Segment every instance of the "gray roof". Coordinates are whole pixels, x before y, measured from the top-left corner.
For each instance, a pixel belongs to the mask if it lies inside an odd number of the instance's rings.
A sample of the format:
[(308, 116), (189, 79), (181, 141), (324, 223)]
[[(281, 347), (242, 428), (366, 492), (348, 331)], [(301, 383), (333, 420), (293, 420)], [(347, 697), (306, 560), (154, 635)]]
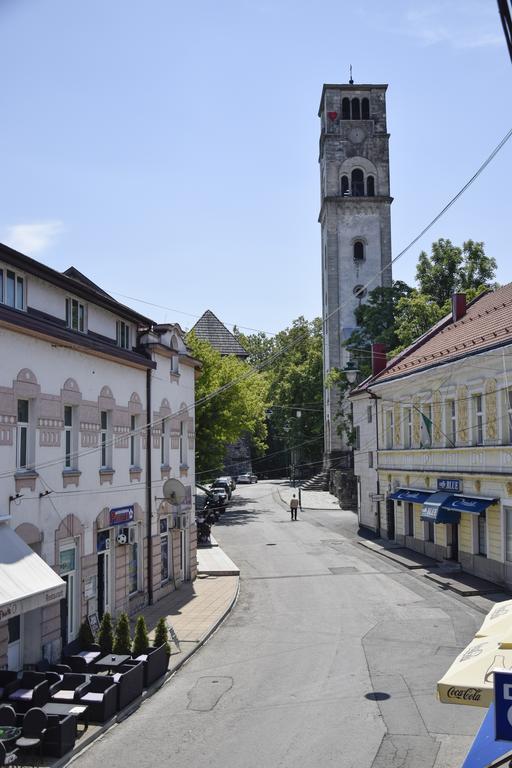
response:
[(238, 357), (243, 358), (248, 357), (248, 353), (240, 344), (235, 337), (217, 317), (208, 309), (192, 328), (198, 338), (209, 342), (213, 348), (217, 350), (222, 355), (227, 355), (232, 354)]

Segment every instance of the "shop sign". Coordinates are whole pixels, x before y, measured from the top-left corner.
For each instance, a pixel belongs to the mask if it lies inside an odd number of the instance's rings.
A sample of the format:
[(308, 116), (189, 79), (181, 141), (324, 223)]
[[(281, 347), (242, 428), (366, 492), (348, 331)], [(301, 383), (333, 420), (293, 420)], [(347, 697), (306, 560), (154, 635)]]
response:
[(439, 506), (437, 505), (424, 505), (422, 509), (421, 516), (421, 520), (431, 520), (435, 522), (437, 518)]
[(8, 620), (18, 614), (18, 606), (15, 602), (10, 604), (6, 605), (0, 607), (0, 621)]
[(66, 585), (64, 584), (61, 588), (52, 591), (45, 594), (45, 601), (48, 603), (58, 600), (64, 599), (66, 592)]
[(462, 491), (462, 481), (458, 479), (450, 478), (437, 478), (437, 487), (438, 491), (449, 491), (458, 493)]
[(463, 702), (479, 702), (482, 696), (482, 689), (469, 687), (465, 688), (450, 687), (447, 692), (447, 698)]
[(134, 520), (134, 505), (129, 505), (131, 506), (127, 506), (116, 508), (110, 508), (110, 526), (121, 525), (135, 521)]
[(94, 598), (96, 593), (96, 577), (92, 576), (84, 580), (84, 598), (87, 600)]
[(72, 548), (60, 551), (59, 555), (59, 559), (60, 575), (75, 571), (76, 563), (76, 550), (73, 546)]
[(495, 710), (495, 736), (496, 740), (512, 741), (512, 673), (509, 671), (494, 671), (494, 678)]

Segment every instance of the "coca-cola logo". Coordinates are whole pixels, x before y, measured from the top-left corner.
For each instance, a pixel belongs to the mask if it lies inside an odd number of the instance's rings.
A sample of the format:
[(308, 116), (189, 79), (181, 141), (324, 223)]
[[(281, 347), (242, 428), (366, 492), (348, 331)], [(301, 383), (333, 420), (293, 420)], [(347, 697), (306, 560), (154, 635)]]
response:
[(473, 688), (459, 689), (454, 687), (450, 687), (447, 692), (448, 698), (464, 700), (465, 701), (473, 701), (477, 702), (481, 700), (482, 689)]

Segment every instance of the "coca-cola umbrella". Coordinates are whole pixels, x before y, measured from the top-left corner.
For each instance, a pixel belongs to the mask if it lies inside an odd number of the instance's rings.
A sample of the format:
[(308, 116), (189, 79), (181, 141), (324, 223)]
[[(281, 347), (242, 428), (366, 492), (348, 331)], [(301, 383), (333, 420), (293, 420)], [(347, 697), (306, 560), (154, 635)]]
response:
[(493, 699), (493, 669), (500, 669), (512, 670), (512, 645), (511, 638), (501, 640), (490, 637), (475, 637), (471, 643), (459, 654), (437, 685), (438, 696), (441, 702), (484, 707), (488, 707)]
[(494, 637), (498, 639), (505, 638), (512, 635), (512, 600), (507, 600), (496, 604), (486, 616), (479, 630), (476, 632), (475, 637)]

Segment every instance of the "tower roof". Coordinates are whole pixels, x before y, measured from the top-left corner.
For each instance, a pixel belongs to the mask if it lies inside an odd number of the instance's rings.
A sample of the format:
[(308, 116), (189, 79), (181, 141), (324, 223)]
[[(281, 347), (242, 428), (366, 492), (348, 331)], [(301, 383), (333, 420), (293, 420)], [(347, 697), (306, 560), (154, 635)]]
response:
[(388, 86), (387, 84), (377, 84), (347, 83), (345, 84), (324, 84), (322, 90), (318, 114), (318, 116), (321, 116), (324, 106), (324, 98), (326, 90), (341, 90), (345, 92), (349, 92), (351, 91), (355, 92), (363, 90), (367, 91), (376, 90), (387, 90)]
[(231, 354), (244, 359), (248, 357), (248, 353), (237, 340), (236, 338), (216, 316), (213, 312), (207, 309), (192, 329), (198, 338), (207, 342), (222, 355), (227, 355)]

